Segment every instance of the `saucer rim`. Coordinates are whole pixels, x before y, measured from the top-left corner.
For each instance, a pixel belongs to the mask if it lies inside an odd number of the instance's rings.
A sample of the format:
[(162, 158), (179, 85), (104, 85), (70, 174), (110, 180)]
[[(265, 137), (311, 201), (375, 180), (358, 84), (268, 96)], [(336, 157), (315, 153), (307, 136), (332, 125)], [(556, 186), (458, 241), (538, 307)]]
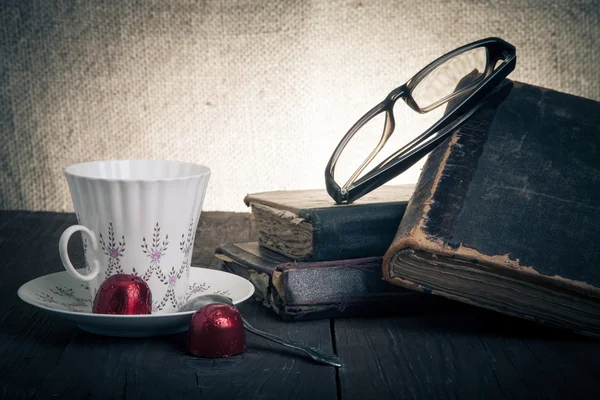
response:
[[(30, 280), (21, 285), (17, 291), (17, 295), (22, 301), (35, 307), (43, 309), (50, 312), (75, 316), (112, 319), (114, 318), (125, 319), (160, 319), (173, 318), (193, 315), (196, 311), (173, 312), (164, 314), (132, 314), (128, 315), (116, 314), (99, 314), (95, 313), (53, 309), (44, 305), (32, 297), (24, 293), (24, 287), (29, 284), (39, 279), (46, 278), (54, 275), (65, 274), (70, 276), (67, 271), (60, 271), (54, 273), (46, 274)], [(255, 291), (255, 287), (251, 282), (244, 278), (232, 273), (224, 271), (216, 270), (200, 267), (190, 267), (194, 269), (210, 271), (215, 274), (227, 274), (244, 282), (243, 284), (248, 286), (248, 294), (235, 300), (232, 299), (234, 305), (242, 303), (251, 297)], [(193, 298), (201, 296), (202, 295), (191, 297), (189, 298)]]

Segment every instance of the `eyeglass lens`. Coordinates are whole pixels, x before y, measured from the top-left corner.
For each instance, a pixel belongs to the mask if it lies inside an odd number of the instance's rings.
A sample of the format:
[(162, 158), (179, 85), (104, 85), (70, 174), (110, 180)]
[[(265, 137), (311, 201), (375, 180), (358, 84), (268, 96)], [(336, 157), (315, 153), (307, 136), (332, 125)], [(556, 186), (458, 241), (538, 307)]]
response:
[[(484, 47), (479, 47), (457, 55), (437, 67), (423, 78), (413, 89), (411, 93), (413, 98), (417, 104), (424, 112), (447, 102), (458, 91), (468, 91), (474, 87), (483, 79), (488, 63), (488, 50)], [(465, 84), (465, 78), (470, 78), (470, 84)]]

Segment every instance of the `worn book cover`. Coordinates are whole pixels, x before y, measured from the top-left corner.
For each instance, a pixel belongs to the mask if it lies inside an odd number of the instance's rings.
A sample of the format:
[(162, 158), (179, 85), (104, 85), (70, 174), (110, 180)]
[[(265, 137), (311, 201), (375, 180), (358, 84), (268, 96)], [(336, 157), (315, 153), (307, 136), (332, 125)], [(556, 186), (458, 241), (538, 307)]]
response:
[(352, 204), (336, 205), (325, 190), (300, 190), (265, 192), (246, 195), (244, 201), (251, 209), (251, 218), (253, 226), (259, 235), (259, 241), (261, 245), (292, 259), (304, 261), (322, 261), (382, 256), (391, 244), (410, 197), (414, 189), (414, 185), (398, 185), (382, 187)]
[(386, 280), (400, 286), (438, 295), (589, 335), (600, 336), (600, 103), (590, 100), (518, 82), (511, 82), (505, 95), (492, 99), (429, 156), (392, 245), (385, 255), (383, 273)]
[(372, 257), (337, 261), (300, 263), (292, 260), (260, 246), (257, 242), (226, 244), (216, 250), (216, 256), (223, 261), (224, 269), (250, 280), (256, 288), (255, 294), (262, 303), (287, 320), (312, 319), (347, 316), (378, 315), (415, 312), (440, 302), (429, 296), (393, 285), (383, 281), (381, 271), (382, 257)]

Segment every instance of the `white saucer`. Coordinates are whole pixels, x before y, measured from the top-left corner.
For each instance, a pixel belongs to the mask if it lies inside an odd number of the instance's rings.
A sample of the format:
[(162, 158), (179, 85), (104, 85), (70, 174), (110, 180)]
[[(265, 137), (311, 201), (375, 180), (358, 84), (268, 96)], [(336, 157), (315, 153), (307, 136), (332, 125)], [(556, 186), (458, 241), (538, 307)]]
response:
[[(24, 301), (36, 307), (49, 311), (75, 323), (83, 330), (95, 334), (125, 337), (144, 337), (177, 333), (182, 332), (188, 329), (193, 311), (164, 314), (138, 315), (118, 315), (94, 314), (91, 310), (91, 296), (86, 284), (73, 278), (64, 271), (40, 277), (26, 283), (19, 288), (18, 295)], [(234, 304), (240, 303), (252, 296), (255, 287), (246, 279), (230, 273), (202, 268), (191, 268), (187, 300), (206, 294), (222, 294), (231, 298)]]

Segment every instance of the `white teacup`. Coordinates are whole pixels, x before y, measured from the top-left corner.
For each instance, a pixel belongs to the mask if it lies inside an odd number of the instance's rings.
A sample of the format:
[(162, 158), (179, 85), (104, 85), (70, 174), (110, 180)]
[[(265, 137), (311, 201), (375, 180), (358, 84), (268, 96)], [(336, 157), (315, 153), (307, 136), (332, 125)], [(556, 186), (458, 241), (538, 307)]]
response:
[[(79, 225), (68, 227), (60, 238), (59, 251), (64, 266), (71, 276), (88, 283), (92, 299), (102, 282), (108, 277), (117, 273), (137, 275), (146, 281), (151, 290), (153, 302), (153, 313), (172, 313), (184, 303), (188, 282), (195, 234), (211, 170), (205, 166), (185, 162), (145, 160), (114, 160), (93, 162), (71, 165), (65, 171)], [(82, 274), (75, 270), (67, 254), (67, 246), (70, 236), (77, 231), (82, 231), (87, 274)]]

